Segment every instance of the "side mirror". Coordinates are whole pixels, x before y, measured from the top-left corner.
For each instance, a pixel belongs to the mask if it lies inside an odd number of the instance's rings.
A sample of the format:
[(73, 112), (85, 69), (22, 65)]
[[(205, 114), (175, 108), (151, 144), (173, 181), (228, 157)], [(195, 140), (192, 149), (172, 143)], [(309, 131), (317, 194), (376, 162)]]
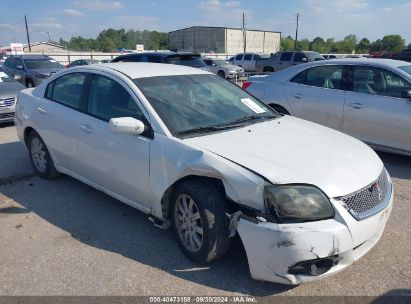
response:
[(306, 63), (307, 61), (308, 63), (308, 59), (306, 58), (302, 58), (301, 61)]
[(16, 69), (21, 70), (23, 70), (23, 65), (16, 65)]
[(130, 117), (121, 117), (119, 118), (114, 118), (110, 119), (109, 123), (109, 127), (112, 132), (117, 133), (127, 134), (138, 135), (142, 134), (145, 130), (146, 128), (143, 122), (134, 118)]
[(402, 98), (408, 99), (411, 100), (411, 90), (407, 90), (409, 91), (403, 91), (402, 94)]
[(14, 80), (19, 81), (23, 78), (21, 77), (23, 76), (16, 74), (13, 76)]

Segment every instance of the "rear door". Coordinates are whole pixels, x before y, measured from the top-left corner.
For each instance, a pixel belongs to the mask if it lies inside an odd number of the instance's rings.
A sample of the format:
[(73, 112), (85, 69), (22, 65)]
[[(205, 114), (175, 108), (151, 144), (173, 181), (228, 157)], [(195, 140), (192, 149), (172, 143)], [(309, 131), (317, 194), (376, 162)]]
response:
[(338, 65), (325, 65), (310, 68), (305, 70), (294, 76), (291, 80), (284, 83), (284, 92), (292, 110), (292, 114), (298, 117), (312, 121), (337, 130), (341, 131), (342, 127), (342, 120), (345, 94), (344, 77), (346, 72), (344, 66)]
[(46, 90), (44, 98), (37, 100), (36, 108), (37, 112), (32, 118), (39, 130), (41, 131), (40, 135), (43, 139), (54, 157), (55, 163), (72, 171), (75, 169), (78, 155), (77, 146), (77, 134), (80, 111), (84, 111), (84, 85), (87, 74), (85, 73), (76, 72), (61, 76), (49, 84)]
[(237, 65), (242, 67), (243, 65), (243, 54), (237, 54), (234, 58), (233, 63), (234, 61), (234, 65)]
[(278, 62), (276, 67), (276, 71), (282, 70), (287, 68), (291, 66), (292, 64), (292, 62), (293, 52), (283, 52), (280, 56), (280, 58)]
[(388, 147), (393, 148), (399, 151), (405, 150), (411, 152), (411, 100), (402, 98), (403, 91), (411, 90), (411, 83), (402, 77), (392, 71), (376, 67), (355, 65), (351, 69), (353, 82), (350, 91), (347, 91), (344, 110), (343, 127), (343, 131), (362, 140), (375, 146)]

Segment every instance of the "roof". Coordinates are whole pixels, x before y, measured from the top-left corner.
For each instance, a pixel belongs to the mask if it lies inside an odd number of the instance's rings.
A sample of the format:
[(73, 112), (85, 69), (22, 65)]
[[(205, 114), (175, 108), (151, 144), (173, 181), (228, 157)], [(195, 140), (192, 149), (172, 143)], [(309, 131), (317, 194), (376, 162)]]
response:
[(361, 58), (347, 58), (335, 59), (324, 61), (320, 61), (324, 64), (335, 63), (352, 64), (363, 63), (367, 63), (379, 66), (392, 67), (397, 67), (405, 65), (410, 65), (411, 63), (405, 61), (389, 59), (375, 58), (367, 58), (363, 57)]
[(154, 63), (134, 62), (121, 62), (117, 63), (105, 63), (94, 66), (86, 66), (75, 68), (73, 69), (79, 69), (83, 68), (99, 70), (114, 70), (124, 74), (133, 79), (138, 78), (150, 77), (163, 76), (186, 75), (201, 74), (211, 74), (211, 73), (195, 68), (184, 66), (169, 64)]
[(164, 51), (160, 52), (144, 52), (136, 53), (122, 54), (117, 57), (131, 57), (136, 56), (149, 55), (165, 57), (172, 56), (200, 56), (200, 54), (193, 52), (175, 52), (167, 51)]
[[(243, 29), (241, 28), (228, 27), (210, 26), (193, 26), (189, 27), (172, 31), (168, 32), (170, 33), (187, 30), (189, 29), (200, 28), (206, 28), (223, 29), (241, 30)], [(257, 31), (262, 32), (277, 33), (281, 34), (281, 32), (277, 31), (271, 31), (254, 29), (250, 29), (246, 28), (246, 31)]]
[(31, 55), (21, 54), (19, 55), (12, 55), (8, 56), (11, 58), (15, 58), (32, 59), (40, 59), (38, 58), (42, 59), (46, 58), (47, 59), (52, 59), (52, 58), (46, 55)]
[[(31, 47), (39, 45), (45, 44), (60, 48), (64, 48), (65, 50), (65, 47), (61, 45), (55, 43), (49, 42), (33, 42), (35, 43), (30, 43), (30, 45)], [(28, 47), (28, 44), (26, 44), (22, 46), (25, 48)]]

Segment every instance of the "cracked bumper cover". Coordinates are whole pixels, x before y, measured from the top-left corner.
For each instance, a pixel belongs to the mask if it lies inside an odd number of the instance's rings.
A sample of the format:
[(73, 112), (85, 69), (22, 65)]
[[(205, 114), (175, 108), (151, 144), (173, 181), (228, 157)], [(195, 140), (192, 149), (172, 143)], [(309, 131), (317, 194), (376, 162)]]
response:
[[(251, 275), (254, 279), (292, 285), (318, 280), (333, 275), (349, 266), (364, 255), (377, 243), (381, 236), (392, 209), (393, 197), (393, 192), (388, 206), (378, 213), (369, 218), (355, 223), (351, 221), (352, 217), (339, 203), (334, 204), (342, 216), (340, 220), (334, 219), (306, 223), (286, 224), (278, 224), (267, 222), (254, 223), (243, 218), (238, 219), (237, 230), (245, 247)], [(338, 257), (338, 262), (322, 275), (314, 276), (306, 274), (296, 275), (289, 273), (289, 269), (297, 263), (327, 257)]]

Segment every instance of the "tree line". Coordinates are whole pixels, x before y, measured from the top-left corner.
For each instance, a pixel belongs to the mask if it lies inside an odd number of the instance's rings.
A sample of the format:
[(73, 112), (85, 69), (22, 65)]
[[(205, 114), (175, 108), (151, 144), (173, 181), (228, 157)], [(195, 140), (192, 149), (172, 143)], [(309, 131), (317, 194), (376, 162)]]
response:
[(61, 38), (60, 39), (59, 44), (71, 50), (78, 51), (87, 51), (114, 52), (116, 49), (121, 48), (134, 50), (137, 44), (143, 44), (146, 50), (165, 50), (169, 48), (169, 34), (164, 32), (141, 30), (129, 30), (121, 29), (117, 30), (111, 28), (106, 30), (101, 31), (96, 38), (84, 38), (80, 36), (74, 37), (67, 41)]
[[(356, 35), (351, 34), (347, 36), (342, 40), (336, 40), (333, 38), (324, 39), (320, 37), (316, 37), (311, 41), (308, 39), (304, 39), (297, 41), (297, 50), (309, 50), (318, 52), (323, 54), (330, 53), (351, 53), (353, 52), (363, 54), (367, 54), (370, 52), (379, 52), (383, 51), (390, 52), (399, 52), (405, 48), (405, 40), (399, 35), (387, 35), (373, 42), (366, 38), (358, 39)], [(295, 40), (290, 36), (282, 37), (281, 42), (281, 50), (290, 50), (295, 49)], [(411, 48), (411, 43), (406, 47)]]

